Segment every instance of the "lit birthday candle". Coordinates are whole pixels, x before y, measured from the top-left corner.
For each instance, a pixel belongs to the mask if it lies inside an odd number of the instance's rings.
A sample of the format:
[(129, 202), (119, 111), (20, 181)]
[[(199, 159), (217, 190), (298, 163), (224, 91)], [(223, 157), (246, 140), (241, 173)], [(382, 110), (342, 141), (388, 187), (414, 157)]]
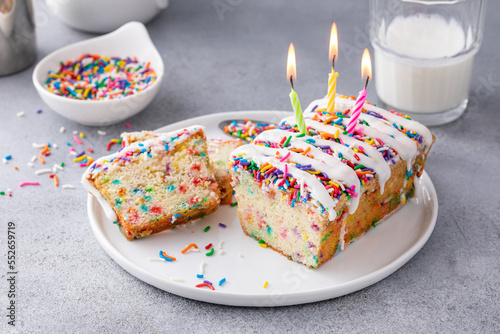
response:
[(367, 92), (366, 88), (368, 84), (369, 80), (371, 76), (371, 63), (369, 51), (366, 48), (363, 53), (362, 60), (362, 79), (366, 78), (365, 85), (362, 91), (360, 91), (355, 103), (355, 105), (351, 115), (349, 123), (347, 127), (347, 131), (350, 135), (354, 134), (355, 128), (358, 119), (361, 112), (367, 96)]
[(300, 132), (306, 134), (306, 126), (305, 121), (303, 117), (303, 113), (298, 96), (294, 89), (293, 82), (293, 78), (296, 77), (296, 65), (295, 50), (292, 42), (289, 47), (288, 53), (287, 66), (287, 77), (290, 80), (291, 88), (290, 98), (295, 115), (297, 125)]
[(328, 86), (328, 96), (327, 111), (329, 114), (333, 114), (335, 107), (335, 100), (336, 90), (337, 78), (339, 74), (334, 70), (334, 66), (335, 60), (338, 55), (338, 41), (337, 28), (335, 23), (333, 23), (331, 29), (330, 41), (329, 50), (329, 59), (332, 64), (332, 70), (329, 75)]

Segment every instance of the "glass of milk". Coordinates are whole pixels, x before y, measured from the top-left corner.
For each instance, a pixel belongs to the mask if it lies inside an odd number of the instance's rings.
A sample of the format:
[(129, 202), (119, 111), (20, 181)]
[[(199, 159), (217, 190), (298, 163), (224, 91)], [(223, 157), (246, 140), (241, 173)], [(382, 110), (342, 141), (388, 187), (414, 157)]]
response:
[(388, 108), (408, 115), (426, 125), (436, 125), (448, 123), (460, 117), (467, 107), (474, 56), (480, 47), (482, 36), (485, 6), (485, 0), (370, 0), (370, 37), (375, 53), (375, 68), (374, 75), (377, 93), (381, 104)]

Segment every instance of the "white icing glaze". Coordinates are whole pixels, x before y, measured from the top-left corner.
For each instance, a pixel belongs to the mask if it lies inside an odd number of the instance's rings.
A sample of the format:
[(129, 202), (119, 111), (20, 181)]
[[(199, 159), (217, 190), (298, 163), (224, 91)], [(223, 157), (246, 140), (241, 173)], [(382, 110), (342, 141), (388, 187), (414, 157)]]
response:
[[(135, 142), (128, 146), (127, 146), (118, 152), (100, 158), (93, 163), (85, 172), (83, 178), (87, 178), (91, 175), (96, 175), (101, 169), (92, 169), (93, 164), (100, 165), (109, 169), (115, 168), (118, 164), (113, 164), (109, 163), (112, 159), (122, 157), (128, 151), (134, 152), (138, 150), (149, 150), (153, 157), (160, 152), (165, 151), (164, 143), (169, 144), (169, 150), (176, 145), (181, 143), (188, 138), (190, 134), (200, 129), (204, 130), (204, 126), (194, 125), (196, 126), (187, 127), (174, 132), (163, 133), (157, 137), (146, 140), (145, 141)], [(177, 134), (184, 130), (188, 130), (178, 137)], [(176, 138), (173, 141), (172, 138)]]
[[(343, 133), (343, 129), (313, 119), (316, 109), (326, 109), (328, 100), (324, 98), (312, 102), (304, 112), (304, 118), (307, 126), (312, 128), (319, 133), (324, 132), (338, 137), (344, 144), (311, 136), (295, 137), (300, 134), (283, 130), (271, 130), (265, 131), (256, 137), (255, 141), (264, 141), (279, 144), (282, 138), (292, 135), (289, 146), (284, 149), (267, 147), (254, 144), (241, 146), (232, 153), (232, 158), (241, 155), (246, 159), (252, 160), (259, 166), (266, 162), (283, 171), (286, 161), (282, 162), (275, 156), (278, 151), (281, 158), (290, 152), (288, 160), (305, 165), (310, 165), (316, 170), (323, 172), (333, 181), (342, 187), (346, 186), (349, 188), (354, 185), (357, 193), (361, 194), (359, 179), (353, 169), (341, 162), (338, 153), (353, 163), (362, 165), (373, 170), (378, 178), (381, 193), (384, 193), (384, 185), (391, 175), (391, 170), (389, 164), (384, 158), (382, 151), (389, 150), (395, 163), (400, 159), (407, 162), (407, 170), (410, 170), (419, 153), (419, 147), (417, 143), (394, 127), (393, 123), (402, 126), (411, 132), (415, 132), (422, 136), (422, 142), (426, 153), (430, 148), (434, 139), (431, 132), (424, 126), (419, 123), (394, 114), (390, 112), (369, 104), (364, 104), (363, 108), (383, 116), (385, 120), (369, 114), (362, 113), (358, 120), (365, 121), (370, 125), (360, 124), (356, 126), (357, 132), (375, 140), (383, 142), (383, 147), (376, 148), (363, 141)], [(304, 183), (311, 194), (312, 202), (320, 204), (328, 211), (330, 221), (336, 218), (336, 214), (333, 209), (338, 201), (332, 198), (321, 182), (313, 175), (296, 168), (293, 164), (287, 164), (288, 171), (299, 183), (302, 195), (304, 188)], [(336, 111), (343, 111), (354, 108), (355, 100), (336, 97)], [(349, 205), (349, 213), (354, 213), (359, 203), (359, 197), (352, 196)], [(291, 148), (310, 149), (309, 154), (315, 158), (313, 159), (298, 153), (287, 151)], [(282, 120), (280, 124), (296, 125), (294, 115)], [(318, 147), (328, 146), (332, 151), (332, 155), (327, 154)], [(343, 125), (347, 126), (352, 111), (349, 111), (343, 121)], [(309, 138), (315, 142), (306, 142)], [(353, 148), (361, 151), (356, 153)]]
[[(321, 182), (313, 175), (297, 168), (292, 164), (287, 164), (288, 173), (298, 180), (303, 179), (309, 190), (312, 198), (316, 199), (320, 203), (324, 206), (328, 213), (330, 221), (336, 218), (336, 213), (333, 209), (338, 202), (338, 200), (332, 198)], [(242, 154), (244, 159), (253, 160), (258, 165), (264, 165), (266, 162), (283, 171), (284, 171), (286, 162), (281, 162), (276, 157), (276, 151), (279, 151), (281, 155), (286, 155), (289, 151), (285, 149), (270, 148), (268, 147), (252, 145), (244, 145), (237, 148), (230, 156), (235, 157)], [(291, 152), (290, 156), (291, 160), (295, 161), (304, 165), (310, 163), (312, 159), (308, 158), (296, 153)], [(321, 170), (325, 164), (322, 162), (316, 161), (314, 165), (311, 163), (314, 168)]]
[[(310, 126), (314, 129), (331, 134), (334, 134), (338, 128), (339, 130), (339, 137), (350, 147), (334, 142), (334, 141), (315, 138), (313, 139), (322, 146), (330, 146), (334, 151), (339, 152), (345, 157), (353, 163), (357, 162), (365, 166), (374, 170), (378, 174), (381, 193), (384, 193), (384, 186), (386, 182), (390, 177), (391, 173), (390, 168), (380, 152), (373, 147), (365, 143), (347, 135), (342, 135), (339, 128), (326, 125), (321, 122), (306, 119), (306, 126)], [(360, 160), (357, 161), (354, 157), (355, 152), (351, 149), (348, 148), (353, 146), (357, 148), (361, 146), (366, 154), (357, 154)], [(290, 124), (295, 124), (295, 120), (294, 116), (290, 116), (281, 121)]]
[[(270, 149), (273, 151), (279, 151), (283, 156), (286, 155), (289, 148), (299, 148), (304, 150), (309, 147), (310, 155), (314, 156), (314, 159), (310, 158), (299, 153), (291, 152), (290, 156), (286, 161), (293, 161), (305, 165), (309, 164), (314, 168), (321, 171), (337, 183), (342, 183), (349, 187), (354, 186), (355, 191), (359, 193), (360, 185), (359, 179), (354, 170), (342, 163), (338, 157), (327, 154), (320, 149), (305, 141), (309, 139), (316, 141), (317, 144), (320, 141), (307, 136), (296, 138), (299, 133), (294, 133), (283, 130), (270, 130), (262, 132), (255, 140), (259, 140), (277, 143), (284, 137), (288, 137), (292, 134), (292, 139), (289, 146), (285, 149)], [(359, 196), (353, 197), (348, 209), (353, 212), (356, 210), (359, 203)], [(301, 194), (305, 179), (299, 178), (292, 174), (298, 180), (301, 185)], [(264, 148), (266, 147), (256, 145), (257, 148)], [(308, 173), (309, 177), (317, 178)], [(290, 171), (290, 164), (287, 169)], [(325, 139), (321, 142), (327, 142)], [(329, 142), (327, 145), (331, 147)], [(309, 183), (307, 183), (309, 188)]]
[[(428, 150), (433, 142), (433, 138), (432, 134), (428, 128), (418, 122), (401, 117), (381, 108), (365, 103), (363, 106), (364, 109), (370, 111), (374, 111), (393, 123), (399, 124), (411, 131), (415, 131), (421, 135), (424, 143)], [(336, 102), (336, 111), (343, 111), (354, 108), (355, 100), (343, 98), (337, 96), (335, 100)], [(317, 105), (316, 109), (321, 108), (326, 108), (328, 99), (324, 98), (313, 101), (304, 112), (305, 114), (310, 113), (313, 108)], [(370, 117), (370, 120), (377, 117), (367, 115), (362, 113), (361, 116), (366, 116)]]

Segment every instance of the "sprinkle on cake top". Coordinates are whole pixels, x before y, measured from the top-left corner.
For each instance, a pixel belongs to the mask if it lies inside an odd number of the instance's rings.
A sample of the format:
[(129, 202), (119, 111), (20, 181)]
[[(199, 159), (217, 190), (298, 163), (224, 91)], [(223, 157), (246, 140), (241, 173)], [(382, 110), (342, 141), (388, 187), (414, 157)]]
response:
[(391, 175), (390, 165), (395, 164), (401, 159), (407, 162), (407, 179), (413, 174), (411, 168), (417, 156), (430, 148), (433, 138), (429, 130), (424, 126), (402, 115), (387, 111), (370, 104), (366, 103), (358, 120), (354, 134), (349, 135), (346, 130), (350, 117), (350, 112), (355, 102), (352, 97), (337, 97), (336, 102), (336, 110), (331, 114), (326, 111), (327, 99), (316, 100), (305, 110), (304, 117), (307, 128), (307, 135), (299, 133), (293, 116), (284, 119), (279, 125), (279, 129), (266, 131), (261, 134), (249, 145), (242, 146), (234, 151), (230, 163), (233, 167), (248, 170), (256, 181), (267, 187), (276, 187), (285, 192), (283, 200), (288, 196), (292, 207), (299, 202), (316, 204), (323, 214), (326, 210), (331, 221), (337, 217), (334, 208), (341, 197), (346, 196), (349, 202), (349, 212), (353, 213), (358, 205), (361, 188), (376, 176), (383, 194), (385, 183)]
[(94, 175), (103, 170), (114, 168), (114, 166), (125, 164), (130, 162), (130, 157), (141, 156), (142, 159), (154, 158), (159, 152), (168, 151), (182, 142), (189, 137), (192, 133), (205, 128), (201, 126), (191, 126), (178, 131), (163, 133), (159, 136), (140, 142), (135, 142), (125, 147), (121, 148), (118, 152), (101, 158), (95, 161), (88, 169), (83, 176), (84, 179)]

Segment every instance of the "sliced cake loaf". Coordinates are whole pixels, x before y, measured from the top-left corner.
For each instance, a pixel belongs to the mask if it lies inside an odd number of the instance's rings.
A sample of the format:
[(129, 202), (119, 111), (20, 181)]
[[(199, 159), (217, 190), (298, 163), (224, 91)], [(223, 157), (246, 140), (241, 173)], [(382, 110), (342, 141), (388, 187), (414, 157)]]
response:
[(244, 232), (294, 261), (316, 268), (327, 261), (336, 253), (404, 204), (408, 198), (413, 197), (415, 179), (422, 174), (427, 154), (435, 138), (426, 127), (408, 118), (366, 103), (353, 133), (349, 134), (345, 131), (350, 119), (354, 98), (336, 98), (336, 110), (331, 114), (326, 111), (327, 99), (315, 101), (303, 112), (308, 134), (298, 132), (294, 116), (284, 119), (278, 129), (263, 132), (250, 144), (239, 147), (231, 154), (230, 165), (240, 221)]
[(88, 169), (83, 176), (82, 182), (87, 190), (100, 200), (101, 204), (110, 206), (116, 214), (116, 222), (127, 239), (131, 240), (166, 230), (191, 221), (213, 212), (217, 209), (220, 201), (220, 195), (213, 170), (207, 156), (206, 137), (202, 126), (193, 126), (146, 140), (132, 143), (116, 153), (96, 160)]

